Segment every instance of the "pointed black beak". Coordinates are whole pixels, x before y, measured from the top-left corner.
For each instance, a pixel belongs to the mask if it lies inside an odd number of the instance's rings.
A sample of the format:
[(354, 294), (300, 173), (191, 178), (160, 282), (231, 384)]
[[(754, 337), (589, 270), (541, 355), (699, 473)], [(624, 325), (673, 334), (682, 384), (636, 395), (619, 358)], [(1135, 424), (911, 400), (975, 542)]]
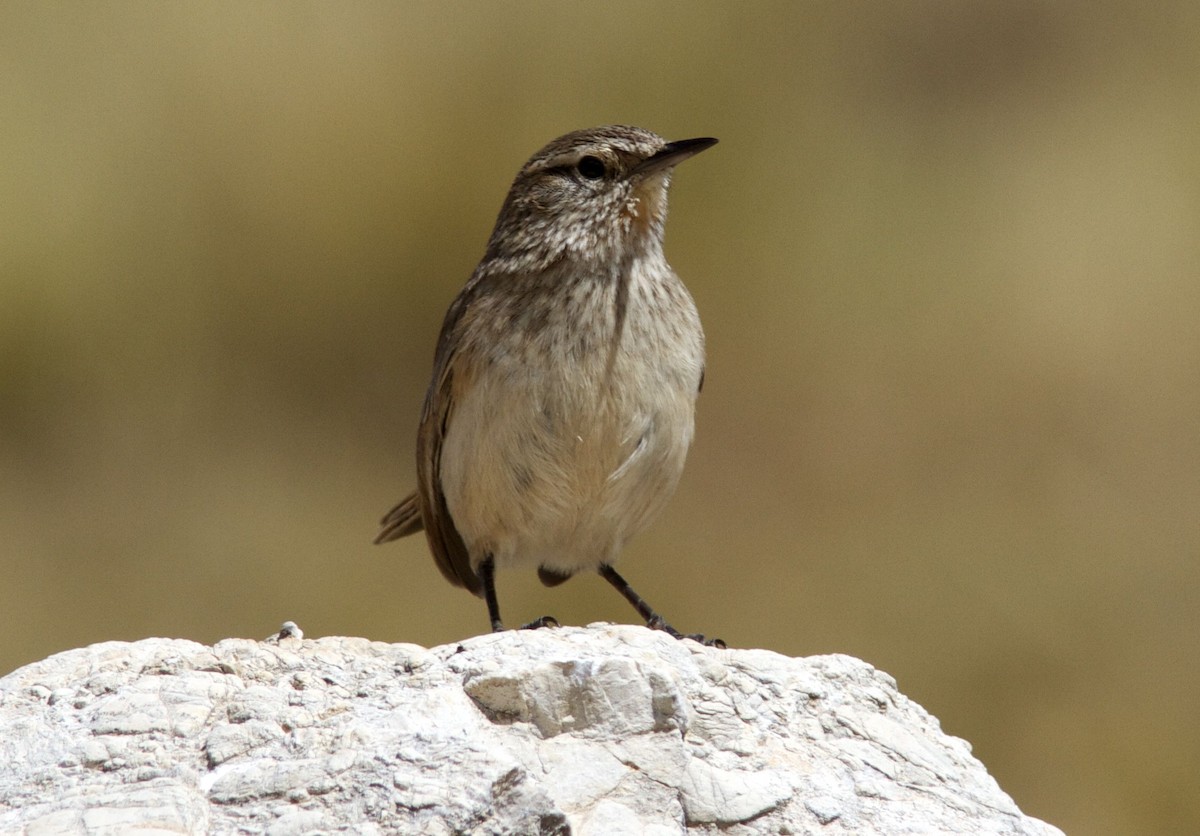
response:
[(703, 137), (669, 142), (660, 150), (637, 165), (632, 173), (642, 175), (672, 167), (685, 160), (713, 146), (719, 141), (715, 138)]

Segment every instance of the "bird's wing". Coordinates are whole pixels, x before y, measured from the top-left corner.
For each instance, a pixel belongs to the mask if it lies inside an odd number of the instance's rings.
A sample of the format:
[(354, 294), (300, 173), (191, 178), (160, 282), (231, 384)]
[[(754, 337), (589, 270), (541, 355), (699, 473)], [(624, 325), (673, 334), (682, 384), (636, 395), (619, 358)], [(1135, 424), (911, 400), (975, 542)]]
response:
[(470, 563), (470, 556), (449, 512), (442, 488), (440, 459), (444, 441), (453, 417), (455, 387), (465, 384), (470, 371), (457, 349), (463, 344), (457, 333), (465, 311), (476, 301), (479, 279), (477, 275), (464, 287), (447, 312), (436, 350), (433, 374), (423, 407), (419, 426), (417, 448), (418, 496), (422, 520), (434, 559), (445, 578), (454, 585), (464, 587), (476, 595), (482, 595), (482, 583)]

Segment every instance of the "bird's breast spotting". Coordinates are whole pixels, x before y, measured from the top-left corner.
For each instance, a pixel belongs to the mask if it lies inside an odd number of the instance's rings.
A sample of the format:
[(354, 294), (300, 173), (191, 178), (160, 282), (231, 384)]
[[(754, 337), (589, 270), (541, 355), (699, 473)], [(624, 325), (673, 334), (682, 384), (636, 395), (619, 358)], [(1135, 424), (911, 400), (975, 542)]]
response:
[[(487, 546), (502, 564), (521, 554), (561, 567), (609, 559), (627, 538), (650, 522), (674, 490), (693, 436), (694, 405), (703, 366), (703, 336), (693, 302), (680, 281), (665, 265), (651, 274), (636, 266), (619, 284), (576, 277), (570, 294), (559, 294), (553, 311), (538, 310), (536, 294), (525, 297), (534, 306), (523, 311), (533, 331), (507, 330), (508, 346), (492, 345), (491, 360), (472, 374), (472, 386), (456, 398), (455, 417), (446, 435), (442, 477), (450, 508), (469, 546), (478, 533), (489, 532)], [(547, 342), (547, 331), (558, 335)]]

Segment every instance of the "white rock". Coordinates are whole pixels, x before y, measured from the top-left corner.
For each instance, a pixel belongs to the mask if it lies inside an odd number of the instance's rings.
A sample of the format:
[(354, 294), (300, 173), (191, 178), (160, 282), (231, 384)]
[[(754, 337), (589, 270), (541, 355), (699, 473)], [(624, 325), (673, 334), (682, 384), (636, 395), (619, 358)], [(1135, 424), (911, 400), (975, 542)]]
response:
[(678, 833), (929, 833), (1054, 834), (1057, 829), (1022, 814), (960, 740), (943, 735), (936, 720), (897, 691), (893, 679), (845, 655), (794, 659), (765, 651), (712, 649), (637, 627), (593, 626), (491, 634), (431, 650), (348, 638), (301, 639), (293, 631), (265, 642), (226, 640), (213, 647), (167, 639), (101, 644), (52, 656), (0, 679), (0, 833), (358, 833), (665, 834)]

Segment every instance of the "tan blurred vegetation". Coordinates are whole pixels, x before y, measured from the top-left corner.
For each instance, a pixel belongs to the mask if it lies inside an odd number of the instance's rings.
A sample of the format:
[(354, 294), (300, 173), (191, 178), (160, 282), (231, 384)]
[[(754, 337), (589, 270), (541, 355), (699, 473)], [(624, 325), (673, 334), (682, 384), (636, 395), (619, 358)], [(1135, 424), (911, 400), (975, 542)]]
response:
[[(667, 250), (697, 298), (709, 335), (710, 361), (695, 450), (667, 517), (627, 551), (621, 570), (679, 626), (790, 654), (849, 652), (879, 665), (974, 749), (1023, 809), (1076, 833), (1199, 833), (1200, 553), (1200, 6), (1193, 4), (918, 3), (914, 4), (155, 4), (3, 4), (0, 28), (0, 672), (68, 647), (117, 638), (264, 636), (290, 618), (309, 632), (437, 644), (484, 630), (484, 604), (442, 582), (420, 539), (373, 548), (376, 519), (412, 485), (415, 421), (442, 312), (477, 260), (511, 176), (537, 146), (566, 130), (620, 120), (676, 137), (718, 135), (723, 144), (679, 171)], [(510, 622), (551, 612), (567, 623), (636, 618), (597, 578), (545, 591), (531, 575), (501, 575), (501, 600)]]

